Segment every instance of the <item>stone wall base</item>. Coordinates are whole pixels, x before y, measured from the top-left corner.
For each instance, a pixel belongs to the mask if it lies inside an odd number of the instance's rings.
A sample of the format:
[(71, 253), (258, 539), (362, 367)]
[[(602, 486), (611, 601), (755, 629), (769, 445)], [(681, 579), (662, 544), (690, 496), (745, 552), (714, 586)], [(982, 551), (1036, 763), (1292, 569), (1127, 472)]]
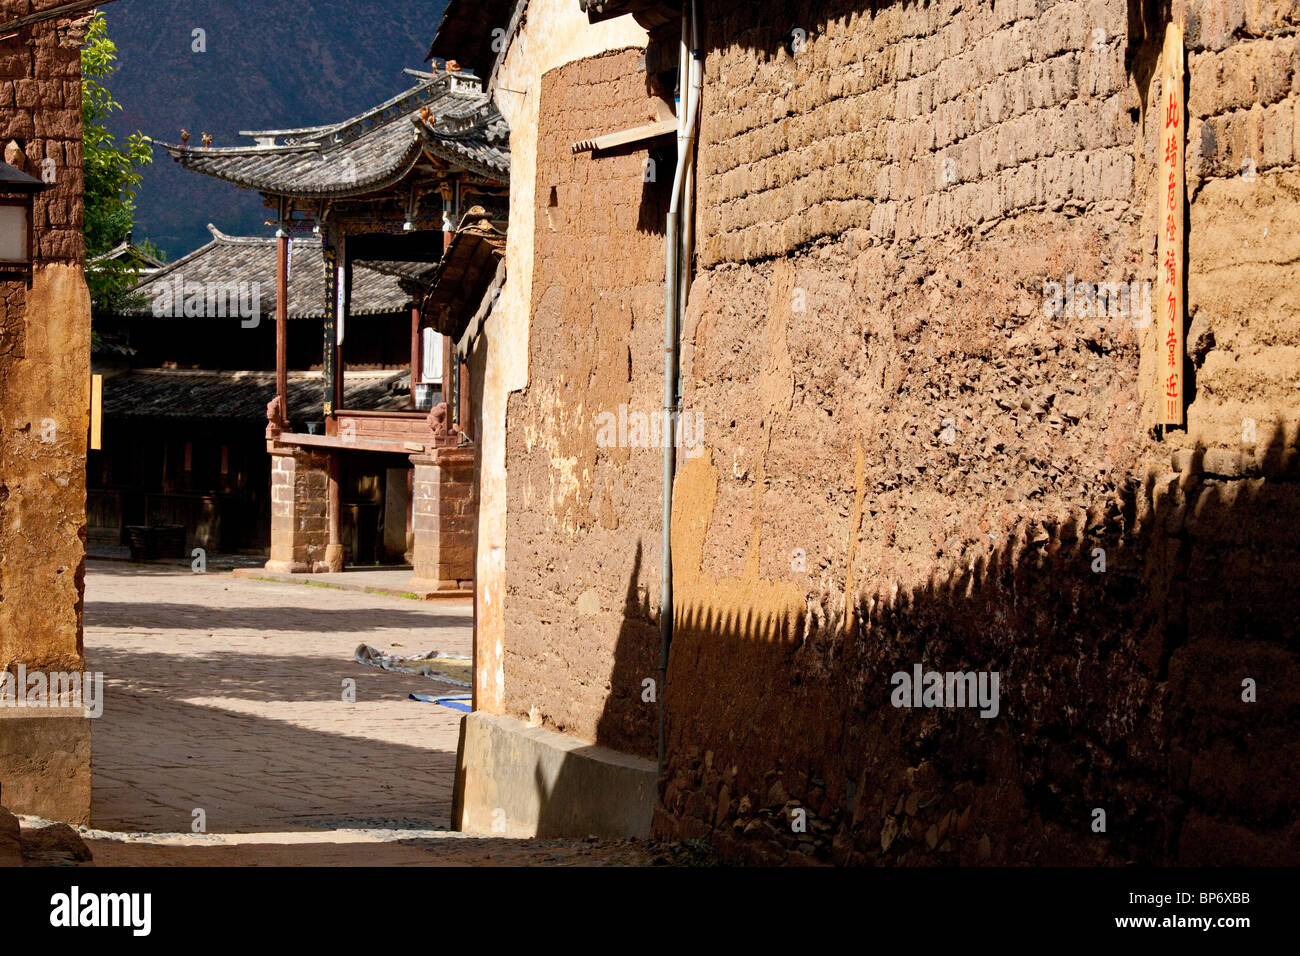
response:
[(15, 813), (33, 815), (73, 825), (89, 824), (91, 807), (91, 721), (82, 707), (66, 708), (0, 709), (0, 797), (5, 807)]
[(462, 718), (452, 825), (466, 832), (499, 834), (511, 837), (557, 837), (648, 838), (657, 794), (657, 776), (655, 763), (525, 724), (513, 718), (478, 711)]

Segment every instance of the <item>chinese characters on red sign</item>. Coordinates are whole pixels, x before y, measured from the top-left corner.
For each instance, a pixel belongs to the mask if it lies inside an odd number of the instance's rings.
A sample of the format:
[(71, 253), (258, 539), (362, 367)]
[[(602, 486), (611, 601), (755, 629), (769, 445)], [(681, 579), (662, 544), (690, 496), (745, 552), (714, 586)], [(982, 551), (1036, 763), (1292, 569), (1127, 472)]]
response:
[(1182, 425), (1184, 420), (1183, 356), (1184, 270), (1184, 182), (1183, 41), (1181, 29), (1172, 23), (1168, 29), (1162, 58), (1161, 87), (1163, 107), (1157, 115), (1162, 119), (1161, 136), (1163, 146), (1160, 162), (1158, 221), (1159, 296), (1156, 300), (1164, 306), (1158, 314), (1156, 371), (1161, 405), (1158, 422), (1168, 425)]

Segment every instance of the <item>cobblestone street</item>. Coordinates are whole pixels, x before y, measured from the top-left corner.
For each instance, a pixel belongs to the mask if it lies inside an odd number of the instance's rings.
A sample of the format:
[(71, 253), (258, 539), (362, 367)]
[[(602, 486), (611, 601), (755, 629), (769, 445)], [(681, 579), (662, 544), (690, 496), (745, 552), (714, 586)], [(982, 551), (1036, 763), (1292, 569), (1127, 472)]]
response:
[[(381, 863), (639, 861), (627, 845), (599, 846), (578, 841), (506, 841), (432, 833), (449, 825), (460, 711), (407, 699), (410, 693), (466, 693), (466, 688), (359, 665), (352, 653), (363, 642), (386, 654), (408, 656), (432, 650), (467, 656), (471, 653), (471, 606), (431, 603), (300, 584), (283, 584), (113, 562), (91, 562), (86, 575), (85, 643), (88, 669), (104, 673), (104, 710), (94, 727), (92, 828), (117, 834), (187, 834), (164, 844), (90, 835), (98, 863)], [(191, 835), (196, 811), (205, 815), (207, 836)], [(356, 681), (356, 703), (343, 702), (344, 679)]]

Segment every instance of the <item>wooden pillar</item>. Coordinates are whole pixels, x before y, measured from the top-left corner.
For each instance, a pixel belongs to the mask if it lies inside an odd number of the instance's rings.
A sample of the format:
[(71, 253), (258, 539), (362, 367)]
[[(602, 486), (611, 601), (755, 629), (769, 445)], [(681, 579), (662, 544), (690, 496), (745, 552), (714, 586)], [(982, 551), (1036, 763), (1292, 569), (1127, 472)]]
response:
[(289, 240), (287, 233), (282, 228), (279, 233), (277, 243), (276, 318), (276, 383), (281, 415), (287, 425), (289, 416), (287, 386), (287, 340), (288, 294)]
[(467, 362), (458, 362), (458, 376), (459, 424), (461, 432), (471, 439), (474, 437), (473, 432), (471, 414), (469, 370)]
[(420, 362), (421, 355), (420, 344), (420, 322), (421, 314), (418, 306), (413, 306), (411, 324), (410, 390), (409, 407), (413, 410), (416, 406), (416, 386), (421, 377)]
[(404, 560), (409, 563), (413, 560), (414, 540), (413, 527), (414, 505), (414, 466), (407, 474), (408, 489), (406, 515), (406, 547), (404, 555)]

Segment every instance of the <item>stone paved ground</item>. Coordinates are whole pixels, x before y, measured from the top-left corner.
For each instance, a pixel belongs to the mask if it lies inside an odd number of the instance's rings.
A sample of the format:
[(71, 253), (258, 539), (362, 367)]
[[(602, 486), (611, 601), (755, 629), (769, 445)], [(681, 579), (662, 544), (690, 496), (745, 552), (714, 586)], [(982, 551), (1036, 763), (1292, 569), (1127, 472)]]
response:
[[(304, 585), (242, 580), (229, 575), (92, 560), (86, 574), (85, 644), (88, 670), (104, 672), (105, 710), (94, 726), (92, 827), (97, 863), (198, 863), (643, 862), (642, 849), (626, 844), (475, 839), (429, 832), (448, 827), (460, 713), (447, 707), (408, 700), (408, 693), (460, 693), (466, 689), (356, 664), (351, 655), (362, 641), (386, 653), (408, 655), (436, 649), (468, 657), (472, 647), (470, 605), (438, 604)], [(129, 839), (125, 833), (190, 833), (195, 809), (204, 811), (208, 837)], [(342, 701), (344, 679), (355, 679), (356, 703)]]

